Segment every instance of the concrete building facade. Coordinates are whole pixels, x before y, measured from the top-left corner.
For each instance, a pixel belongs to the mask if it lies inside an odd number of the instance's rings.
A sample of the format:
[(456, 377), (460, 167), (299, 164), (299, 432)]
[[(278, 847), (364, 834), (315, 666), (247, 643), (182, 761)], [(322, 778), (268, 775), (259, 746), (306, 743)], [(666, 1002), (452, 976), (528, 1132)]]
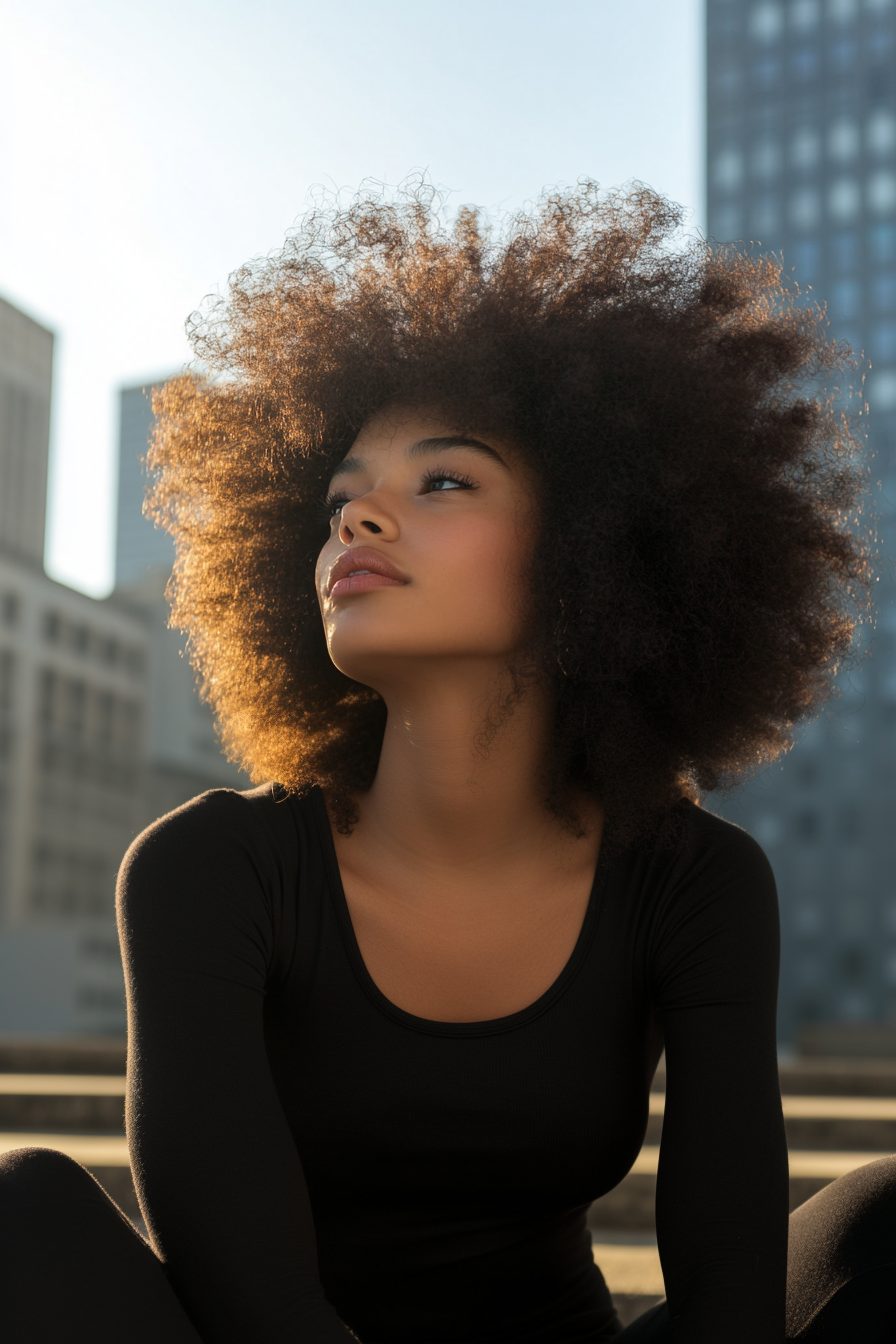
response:
[(125, 1028), (125, 997), (114, 910), (115, 879), (122, 857), (135, 836), (158, 817), (211, 787), (249, 787), (249, 779), (223, 758), (210, 711), (197, 697), (194, 674), (183, 654), (184, 637), (167, 628), (168, 607), (163, 595), (173, 556), (171, 540), (141, 517), (144, 478), (140, 467), (153, 417), (142, 389), (126, 389), (122, 396), (116, 590), (100, 602), (50, 579), (43, 570), (53, 335), (0, 299), (0, 1034), (122, 1033)]
[(144, 772), (150, 650), (145, 622), (108, 602), (98, 602), (14, 561), (0, 556), (0, 1031), (74, 1033), (124, 1030), (124, 996), (114, 912), (115, 879), (122, 855), (146, 819)]
[(806, 731), (792, 752), (733, 796), (711, 795), (706, 805), (747, 828), (763, 845), (776, 872), (782, 907), (781, 1039), (788, 1044), (822, 1032), (826, 1023), (896, 1024), (896, 606), (893, 557), (896, 553), (896, 2), (886, 0), (707, 0), (707, 107), (706, 162), (708, 235), (722, 244), (733, 241), (754, 252), (777, 252), (804, 292), (803, 302), (826, 303), (833, 337), (847, 340), (872, 363), (864, 389), (872, 412), (864, 460), (871, 468), (870, 499), (880, 511), (877, 546), (881, 554), (875, 631), (864, 630), (859, 643), (872, 654), (858, 670), (839, 677), (840, 698)]

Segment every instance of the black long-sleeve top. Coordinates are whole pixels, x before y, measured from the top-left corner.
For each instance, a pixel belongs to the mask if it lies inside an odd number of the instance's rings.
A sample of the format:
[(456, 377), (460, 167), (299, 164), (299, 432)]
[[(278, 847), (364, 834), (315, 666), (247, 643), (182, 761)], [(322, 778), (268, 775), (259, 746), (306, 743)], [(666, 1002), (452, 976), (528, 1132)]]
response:
[(451, 1024), (418, 1018), (389, 1003), (366, 972), (349, 917), (323, 797), (318, 788), (300, 802), (267, 785), (241, 793), (221, 788), (202, 795), (147, 828), (125, 855), (118, 882), (119, 923), (126, 968), (130, 1041), (127, 1128), (137, 1188), (155, 1248), (205, 1344), (349, 1344), (351, 1330), (366, 1344), (588, 1344), (620, 1329), (585, 1226), (588, 1205), (627, 1175), (645, 1138), (650, 1083), (665, 1044), (667, 1090), (657, 1189), (657, 1234), (675, 1340), (685, 1344), (782, 1344), (787, 1222), (787, 1158), (777, 1074), (775, 1025), (779, 940), (775, 882), (767, 857), (747, 832), (687, 801), (684, 837), (675, 854), (637, 845), (610, 863), (600, 856), (586, 916), (573, 954), (552, 987), (526, 1009), (488, 1022)]

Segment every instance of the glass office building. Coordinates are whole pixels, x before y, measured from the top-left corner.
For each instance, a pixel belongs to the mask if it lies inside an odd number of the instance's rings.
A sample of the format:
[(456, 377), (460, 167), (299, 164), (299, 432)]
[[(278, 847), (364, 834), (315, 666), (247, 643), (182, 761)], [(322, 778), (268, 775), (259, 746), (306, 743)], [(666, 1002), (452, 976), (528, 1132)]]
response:
[(864, 352), (865, 397), (870, 404), (867, 456), (871, 507), (879, 511), (876, 542), (881, 555), (876, 629), (863, 628), (859, 642), (872, 656), (837, 681), (842, 693), (815, 724), (800, 729), (795, 749), (733, 796), (711, 795), (706, 805), (744, 826), (761, 842), (775, 869), (782, 905), (782, 969), (779, 1032), (782, 1043), (793, 1044), (824, 1022), (892, 1023), (896, 1040), (896, 601), (894, 597), (896, 542), (896, 0), (707, 0), (707, 219), (710, 238), (778, 255), (805, 293), (805, 301), (826, 303), (832, 334)]

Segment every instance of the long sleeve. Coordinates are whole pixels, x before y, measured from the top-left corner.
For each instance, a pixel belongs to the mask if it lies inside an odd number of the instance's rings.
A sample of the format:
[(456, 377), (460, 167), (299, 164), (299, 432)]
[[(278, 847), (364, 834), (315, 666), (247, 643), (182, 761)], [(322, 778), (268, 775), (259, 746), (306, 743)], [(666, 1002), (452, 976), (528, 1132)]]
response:
[(657, 1190), (657, 1233), (675, 1344), (783, 1344), (788, 1215), (788, 1164), (777, 1070), (776, 1007), (779, 960), (779, 922), (774, 875), (764, 852), (747, 833), (732, 827), (700, 826), (701, 843), (684, 854), (679, 883), (672, 884), (655, 933), (654, 988), (665, 1032), (667, 1091)]
[(353, 1337), (324, 1297), (318, 1273), (314, 1227), (303, 1170), (271, 1076), (263, 1032), (263, 1003), (275, 949), (278, 903), (284, 899), (276, 852), (246, 797), (223, 789), (199, 797), (153, 825), (134, 842), (121, 865), (118, 889), (118, 913), (127, 984), (129, 1032), (127, 1132), (138, 1195), (154, 1245), (180, 1298), (207, 1344), (346, 1344)]

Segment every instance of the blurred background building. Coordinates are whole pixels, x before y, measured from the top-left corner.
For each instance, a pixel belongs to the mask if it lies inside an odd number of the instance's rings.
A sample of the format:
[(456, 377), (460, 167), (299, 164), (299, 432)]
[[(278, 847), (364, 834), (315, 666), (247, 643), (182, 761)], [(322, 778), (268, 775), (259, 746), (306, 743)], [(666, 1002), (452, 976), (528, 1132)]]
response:
[(166, 628), (168, 610), (162, 593), (174, 559), (171, 540), (142, 518), (142, 466), (152, 414), (142, 387), (122, 391), (116, 588), (108, 598), (98, 601), (48, 578), (43, 570), (53, 346), (53, 334), (0, 298), (0, 1034), (122, 1033), (125, 1027), (123, 983), (114, 916), (114, 886), (119, 863), (132, 838), (157, 817), (212, 786), (247, 787), (249, 781), (223, 758), (209, 709), (199, 701), (189, 663), (180, 655), (184, 637)]
[[(833, 337), (846, 339), (872, 363), (865, 390), (871, 408), (868, 446), (873, 478), (882, 482), (879, 548), (884, 557), (896, 555), (896, 6), (892, 0), (707, 0), (707, 211), (709, 236), (719, 241), (740, 240), (747, 249), (778, 252), (809, 300), (826, 303)], [(782, 961), (778, 1036), (786, 1043), (819, 1048), (837, 1036), (832, 1024), (844, 1024), (856, 1050), (893, 1050), (896, 1046), (896, 619), (892, 562), (881, 568), (877, 629), (862, 635), (873, 656), (839, 682), (843, 694), (807, 732), (784, 761), (775, 764), (734, 797), (710, 796), (706, 805), (748, 829), (762, 843), (775, 869), (782, 905)]]

